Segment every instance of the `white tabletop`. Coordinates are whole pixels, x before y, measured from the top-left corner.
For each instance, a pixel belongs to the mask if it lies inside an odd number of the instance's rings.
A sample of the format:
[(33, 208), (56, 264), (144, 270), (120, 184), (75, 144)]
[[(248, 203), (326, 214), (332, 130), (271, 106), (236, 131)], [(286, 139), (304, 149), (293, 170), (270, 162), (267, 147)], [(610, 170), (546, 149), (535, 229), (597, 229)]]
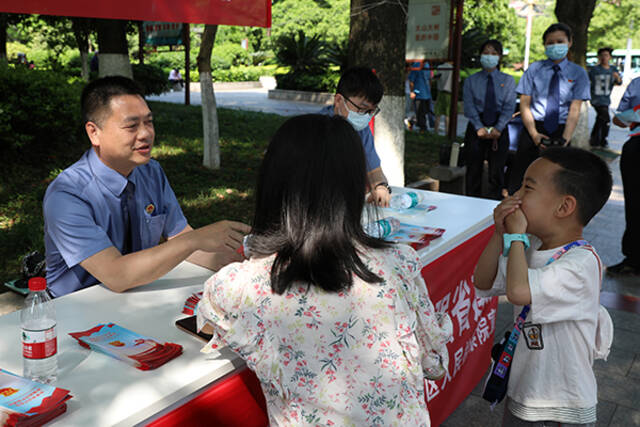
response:
[[(223, 356), (213, 360), (200, 352), (204, 342), (175, 328), (174, 321), (185, 316), (181, 312), (185, 299), (194, 292), (201, 291), (204, 281), (212, 274), (209, 270), (184, 262), (164, 277), (148, 285), (121, 294), (115, 293), (100, 286), (93, 286), (55, 300), (57, 317), (59, 370), (57, 386), (70, 390), (73, 397), (68, 403), (67, 412), (54, 420), (50, 425), (71, 426), (88, 426), (135, 425), (207, 386), (244, 363), (227, 348), (222, 352)], [(163, 341), (177, 343), (183, 346), (183, 355), (154, 370), (142, 371), (108, 356), (83, 348), (66, 333), (89, 329), (98, 323), (113, 322), (138, 333)], [(0, 317), (0, 367), (21, 375), (22, 367), (19, 311)]]
[(493, 211), (498, 201), (414, 189), (393, 187), (393, 194), (409, 191), (414, 191), (422, 195), (421, 204), (433, 205), (437, 208), (429, 212), (418, 214), (410, 214), (411, 210), (407, 210), (405, 214), (401, 214), (391, 209), (382, 209), (384, 217), (393, 216), (408, 224), (438, 228), (442, 228), (446, 230), (442, 236), (430, 242), (429, 246), (418, 251), (423, 265), (427, 265), (436, 259), (493, 224)]
[[(50, 425), (71, 426), (128, 426), (140, 423), (169, 407), (178, 406), (221, 377), (244, 364), (232, 351), (223, 348), (221, 356), (213, 357), (199, 353), (204, 342), (175, 328), (174, 321), (185, 316), (181, 312), (185, 300), (194, 292), (201, 291), (203, 283), (212, 273), (185, 261), (164, 277), (148, 285), (120, 294), (112, 292), (100, 286), (94, 286), (55, 300), (58, 324), (58, 354), (59, 372), (57, 386), (70, 390), (73, 397), (68, 403), (68, 411), (54, 420)], [(490, 225), (495, 201), (416, 190), (421, 192), (426, 203), (436, 205), (438, 209), (419, 215), (401, 215), (385, 209), (384, 215), (394, 215), (403, 222), (446, 229), (445, 234), (420, 251), (421, 261), (426, 265)], [(85, 330), (104, 322), (112, 322), (136, 332), (156, 339), (181, 344), (184, 350), (181, 356), (154, 370), (141, 371), (115, 359), (81, 347), (67, 333)], [(22, 374), (19, 311), (0, 317), (0, 367), (14, 373)], [(401, 188), (394, 188), (395, 192), (407, 191)]]

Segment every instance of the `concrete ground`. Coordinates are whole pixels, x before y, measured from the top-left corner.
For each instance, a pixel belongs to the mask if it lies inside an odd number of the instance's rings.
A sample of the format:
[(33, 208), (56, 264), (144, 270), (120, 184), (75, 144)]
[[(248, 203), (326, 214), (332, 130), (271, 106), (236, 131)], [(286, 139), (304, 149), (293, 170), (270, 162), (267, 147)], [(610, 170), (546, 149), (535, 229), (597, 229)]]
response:
[[(598, 425), (615, 427), (640, 426), (640, 277), (622, 279), (605, 276), (603, 284), (603, 299), (606, 292), (611, 316), (615, 327), (613, 348), (607, 362), (597, 361), (594, 366), (599, 386)], [(619, 168), (619, 156), (609, 161), (614, 178), (614, 189), (608, 202), (585, 229), (584, 237), (595, 246), (605, 265), (611, 265), (621, 261), (621, 238), (624, 228), (624, 200)], [(267, 89), (249, 89), (237, 91), (216, 91), (217, 106), (222, 107), (267, 112), (283, 115), (293, 115), (317, 112), (321, 106), (313, 103), (273, 100), (267, 99)], [(442, 425), (446, 427), (473, 427), (500, 426), (505, 404), (498, 405), (494, 411), (489, 410), (489, 404), (481, 398), (479, 385), (450, 417)], [(512, 327), (512, 308), (506, 301), (501, 301), (498, 310), (496, 336), (502, 336), (504, 331)], [(2, 288), (0, 292), (0, 315), (21, 308), (23, 298)], [(620, 151), (626, 138), (625, 131), (612, 125), (609, 141), (611, 149)], [(149, 99), (161, 101), (184, 103), (184, 92), (172, 92)], [(463, 135), (467, 121), (461, 116), (458, 122), (458, 134)], [(200, 105), (200, 94), (192, 91), (191, 100), (193, 105)], [(617, 88), (613, 96), (613, 105), (616, 105), (622, 94), (622, 88)], [(595, 115), (593, 109), (589, 107), (589, 122), (592, 127)], [(612, 308), (612, 302), (622, 302), (624, 307)]]

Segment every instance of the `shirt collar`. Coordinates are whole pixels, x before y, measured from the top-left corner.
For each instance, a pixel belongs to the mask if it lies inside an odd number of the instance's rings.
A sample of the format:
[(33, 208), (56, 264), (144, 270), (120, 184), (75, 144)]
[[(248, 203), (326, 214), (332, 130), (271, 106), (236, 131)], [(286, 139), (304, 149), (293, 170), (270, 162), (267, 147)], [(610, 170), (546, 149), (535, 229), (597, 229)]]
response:
[[(569, 62), (566, 56), (558, 65), (559, 66), (561, 71), (564, 71), (567, 67), (569, 63)], [(555, 64), (552, 60), (548, 59), (545, 60), (545, 64), (548, 68), (552, 68)]]
[(89, 149), (88, 162), (95, 177), (102, 183), (117, 197), (121, 195), (125, 189), (130, 179), (133, 183), (137, 167), (131, 173), (128, 179), (113, 169), (109, 167), (102, 162), (93, 148)]

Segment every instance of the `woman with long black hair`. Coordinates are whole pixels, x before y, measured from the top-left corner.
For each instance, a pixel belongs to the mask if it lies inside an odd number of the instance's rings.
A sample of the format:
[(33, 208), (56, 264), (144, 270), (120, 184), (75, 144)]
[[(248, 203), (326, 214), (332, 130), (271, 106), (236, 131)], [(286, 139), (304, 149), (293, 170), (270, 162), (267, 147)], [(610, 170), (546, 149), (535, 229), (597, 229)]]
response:
[(208, 280), (198, 310), (199, 325), (210, 324), (214, 337), (205, 349), (215, 345), (227, 345), (242, 357), (259, 378), (266, 398), (271, 425), (395, 425), (428, 426), (430, 422), (424, 394), (424, 378), (436, 379), (444, 376), (448, 363), (446, 345), (451, 333), (451, 322), (447, 315), (435, 312), (420, 272), (421, 264), (415, 251), (407, 246), (390, 244), (366, 235), (361, 223), (367, 182), (364, 152), (358, 135), (349, 123), (337, 116), (307, 115), (291, 118), (276, 132), (265, 154), (257, 182), (256, 208), (249, 246), (250, 259), (224, 267)]

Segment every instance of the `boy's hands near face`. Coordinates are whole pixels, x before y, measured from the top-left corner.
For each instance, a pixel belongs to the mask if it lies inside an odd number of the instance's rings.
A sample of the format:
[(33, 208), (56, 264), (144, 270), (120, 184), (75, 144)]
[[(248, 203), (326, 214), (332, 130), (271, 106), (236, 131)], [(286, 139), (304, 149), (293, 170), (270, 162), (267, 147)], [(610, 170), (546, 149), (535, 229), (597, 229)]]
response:
[(495, 232), (501, 237), (506, 231), (505, 218), (509, 215), (517, 210), (521, 204), (521, 200), (514, 196), (506, 197), (494, 210)]
[(521, 234), (526, 233), (528, 223), (526, 217), (521, 209), (517, 208), (511, 213), (506, 216), (505, 221), (505, 228), (507, 233), (512, 234)]

